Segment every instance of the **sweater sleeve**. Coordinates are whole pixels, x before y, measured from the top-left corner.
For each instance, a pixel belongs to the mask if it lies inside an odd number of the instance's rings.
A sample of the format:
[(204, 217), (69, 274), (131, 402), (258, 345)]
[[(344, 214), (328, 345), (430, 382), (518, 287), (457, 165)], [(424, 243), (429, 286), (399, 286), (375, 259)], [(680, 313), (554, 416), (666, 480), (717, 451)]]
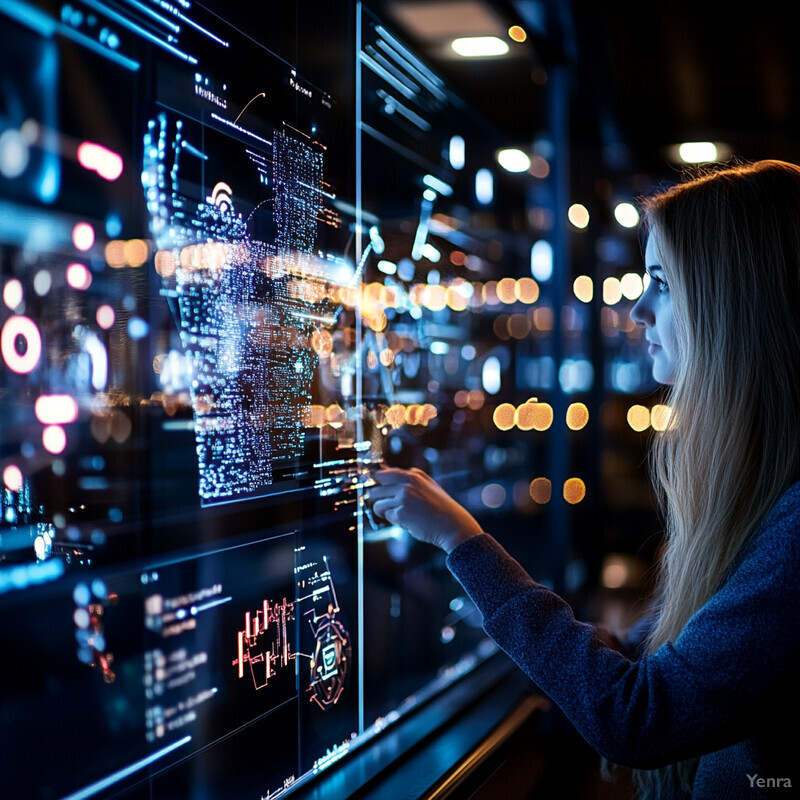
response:
[(647, 770), (724, 747), (747, 736), (747, 725), (776, 681), (797, 670), (799, 658), (800, 610), (800, 489), (789, 502), (784, 499), (773, 510), (745, 556), (723, 587), (692, 617), (677, 640), (636, 661), (606, 645), (594, 626), (576, 620), (569, 605), (552, 591), (532, 580), (518, 563), (487, 533), (472, 538), (455, 548), (448, 557), (448, 566), (482, 612), (484, 629), (564, 712), (584, 738), (610, 761)]

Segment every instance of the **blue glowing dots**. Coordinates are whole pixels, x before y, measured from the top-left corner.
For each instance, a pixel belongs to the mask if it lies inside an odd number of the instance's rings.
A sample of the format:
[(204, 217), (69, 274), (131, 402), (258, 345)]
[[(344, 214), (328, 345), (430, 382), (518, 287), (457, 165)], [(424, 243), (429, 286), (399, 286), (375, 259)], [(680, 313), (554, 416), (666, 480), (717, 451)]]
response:
[(451, 167), (456, 170), (460, 170), (464, 168), (466, 162), (465, 155), (465, 140), (461, 135), (456, 135), (450, 138), (449, 147), (449, 159)]
[(490, 170), (485, 167), (477, 171), (475, 178), (475, 195), (478, 202), (483, 205), (488, 205), (492, 203), (494, 195), (494, 185), (493, 176)]
[(495, 356), (490, 356), (485, 361), (482, 368), (482, 384), (484, 391), (492, 395), (496, 394), (500, 391), (501, 385), (502, 370), (500, 360)]
[(537, 280), (541, 282), (549, 281), (552, 277), (553, 271), (553, 251), (552, 246), (548, 241), (541, 239), (533, 244), (530, 255), (531, 271), (532, 276)]

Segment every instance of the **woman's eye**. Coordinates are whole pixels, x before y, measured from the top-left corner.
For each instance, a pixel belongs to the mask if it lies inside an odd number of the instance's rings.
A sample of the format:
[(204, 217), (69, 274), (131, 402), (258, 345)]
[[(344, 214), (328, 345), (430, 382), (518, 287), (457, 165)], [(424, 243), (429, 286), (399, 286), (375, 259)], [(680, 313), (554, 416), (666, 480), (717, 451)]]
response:
[(665, 280), (656, 276), (651, 274), (650, 278), (655, 287), (657, 292), (660, 294), (668, 291), (668, 286)]

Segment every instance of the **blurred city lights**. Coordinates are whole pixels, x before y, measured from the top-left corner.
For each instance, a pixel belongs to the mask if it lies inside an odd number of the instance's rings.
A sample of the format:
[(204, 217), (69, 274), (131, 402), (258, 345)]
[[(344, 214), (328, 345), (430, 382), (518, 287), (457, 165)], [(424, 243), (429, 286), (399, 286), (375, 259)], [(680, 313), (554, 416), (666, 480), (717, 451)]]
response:
[(679, 145), (678, 149), (678, 153), (681, 160), (686, 163), (703, 163), (716, 161), (718, 157), (718, 147), (712, 142), (686, 142)]
[(74, 227), (72, 233), (72, 240), (75, 247), (81, 251), (88, 251), (93, 245), (95, 241), (95, 233), (93, 228), (89, 223), (83, 222), (79, 222)]
[(582, 275), (577, 277), (573, 283), (573, 291), (576, 298), (584, 303), (590, 303), (593, 298), (593, 280), (588, 276)]
[(624, 227), (629, 228), (634, 228), (638, 225), (640, 217), (638, 211), (634, 205), (628, 202), (621, 202), (614, 207), (614, 216), (617, 222)]
[(509, 49), (508, 43), (495, 36), (474, 36), (470, 37), (461, 37), (452, 41), (451, 46), (452, 50), (458, 55), (466, 58), (487, 57), (495, 57), (502, 56), (508, 53)]
[(489, 204), (493, 201), (494, 191), (493, 177), (490, 170), (484, 168), (477, 171), (475, 178), (475, 193), (477, 201), (485, 206)]
[(531, 273), (534, 278), (541, 282), (545, 282), (551, 279), (553, 272), (553, 250), (551, 244), (544, 239), (540, 239), (531, 246)]
[(636, 300), (642, 294), (643, 288), (643, 283), (641, 275), (637, 273), (626, 273), (620, 280), (620, 291), (625, 298), (631, 300)]
[(627, 415), (627, 421), (630, 427), (635, 431), (640, 432), (646, 430), (650, 425), (650, 410), (645, 406), (638, 404), (633, 404), (628, 410)]
[(12, 278), (7, 281), (4, 286), (2, 295), (4, 304), (11, 310), (15, 310), (22, 301), (23, 297), (23, 289), (22, 284), (17, 278)]
[(581, 204), (577, 203), (570, 206), (568, 210), (568, 218), (571, 224), (577, 228), (584, 229), (589, 225), (590, 216), (587, 208)]
[(465, 164), (465, 141), (463, 137), (459, 135), (455, 135), (451, 137), (449, 144), (449, 160), (453, 169), (460, 170), (464, 168)]
[[(42, 344), (41, 335), (35, 322), (28, 317), (18, 315), (9, 317), (6, 321), (0, 333), (0, 352), (8, 368), (12, 371), (19, 374), (26, 374), (32, 371), (38, 363), (42, 350)], [(23, 354), (18, 351), (18, 342), (21, 338), (26, 345)]]
[(563, 492), (564, 499), (570, 504), (576, 504), (580, 502), (585, 498), (586, 488), (584, 481), (579, 478), (570, 478), (564, 483)]
[(527, 153), (517, 148), (504, 148), (496, 152), (496, 159), (500, 166), (507, 171), (513, 173), (520, 173), (528, 171), (531, 165), (531, 160)]
[(603, 283), (603, 302), (608, 305), (614, 305), (622, 299), (622, 289), (620, 280), (617, 278), (612, 276), (605, 279)]

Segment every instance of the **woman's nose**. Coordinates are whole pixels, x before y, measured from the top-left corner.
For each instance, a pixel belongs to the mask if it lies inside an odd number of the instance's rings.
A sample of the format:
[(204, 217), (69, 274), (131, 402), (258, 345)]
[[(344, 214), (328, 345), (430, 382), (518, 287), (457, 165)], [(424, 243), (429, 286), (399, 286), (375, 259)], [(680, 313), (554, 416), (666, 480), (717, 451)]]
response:
[(654, 315), (647, 297), (646, 291), (637, 301), (631, 309), (630, 316), (633, 321), (641, 325), (650, 326), (654, 324)]

